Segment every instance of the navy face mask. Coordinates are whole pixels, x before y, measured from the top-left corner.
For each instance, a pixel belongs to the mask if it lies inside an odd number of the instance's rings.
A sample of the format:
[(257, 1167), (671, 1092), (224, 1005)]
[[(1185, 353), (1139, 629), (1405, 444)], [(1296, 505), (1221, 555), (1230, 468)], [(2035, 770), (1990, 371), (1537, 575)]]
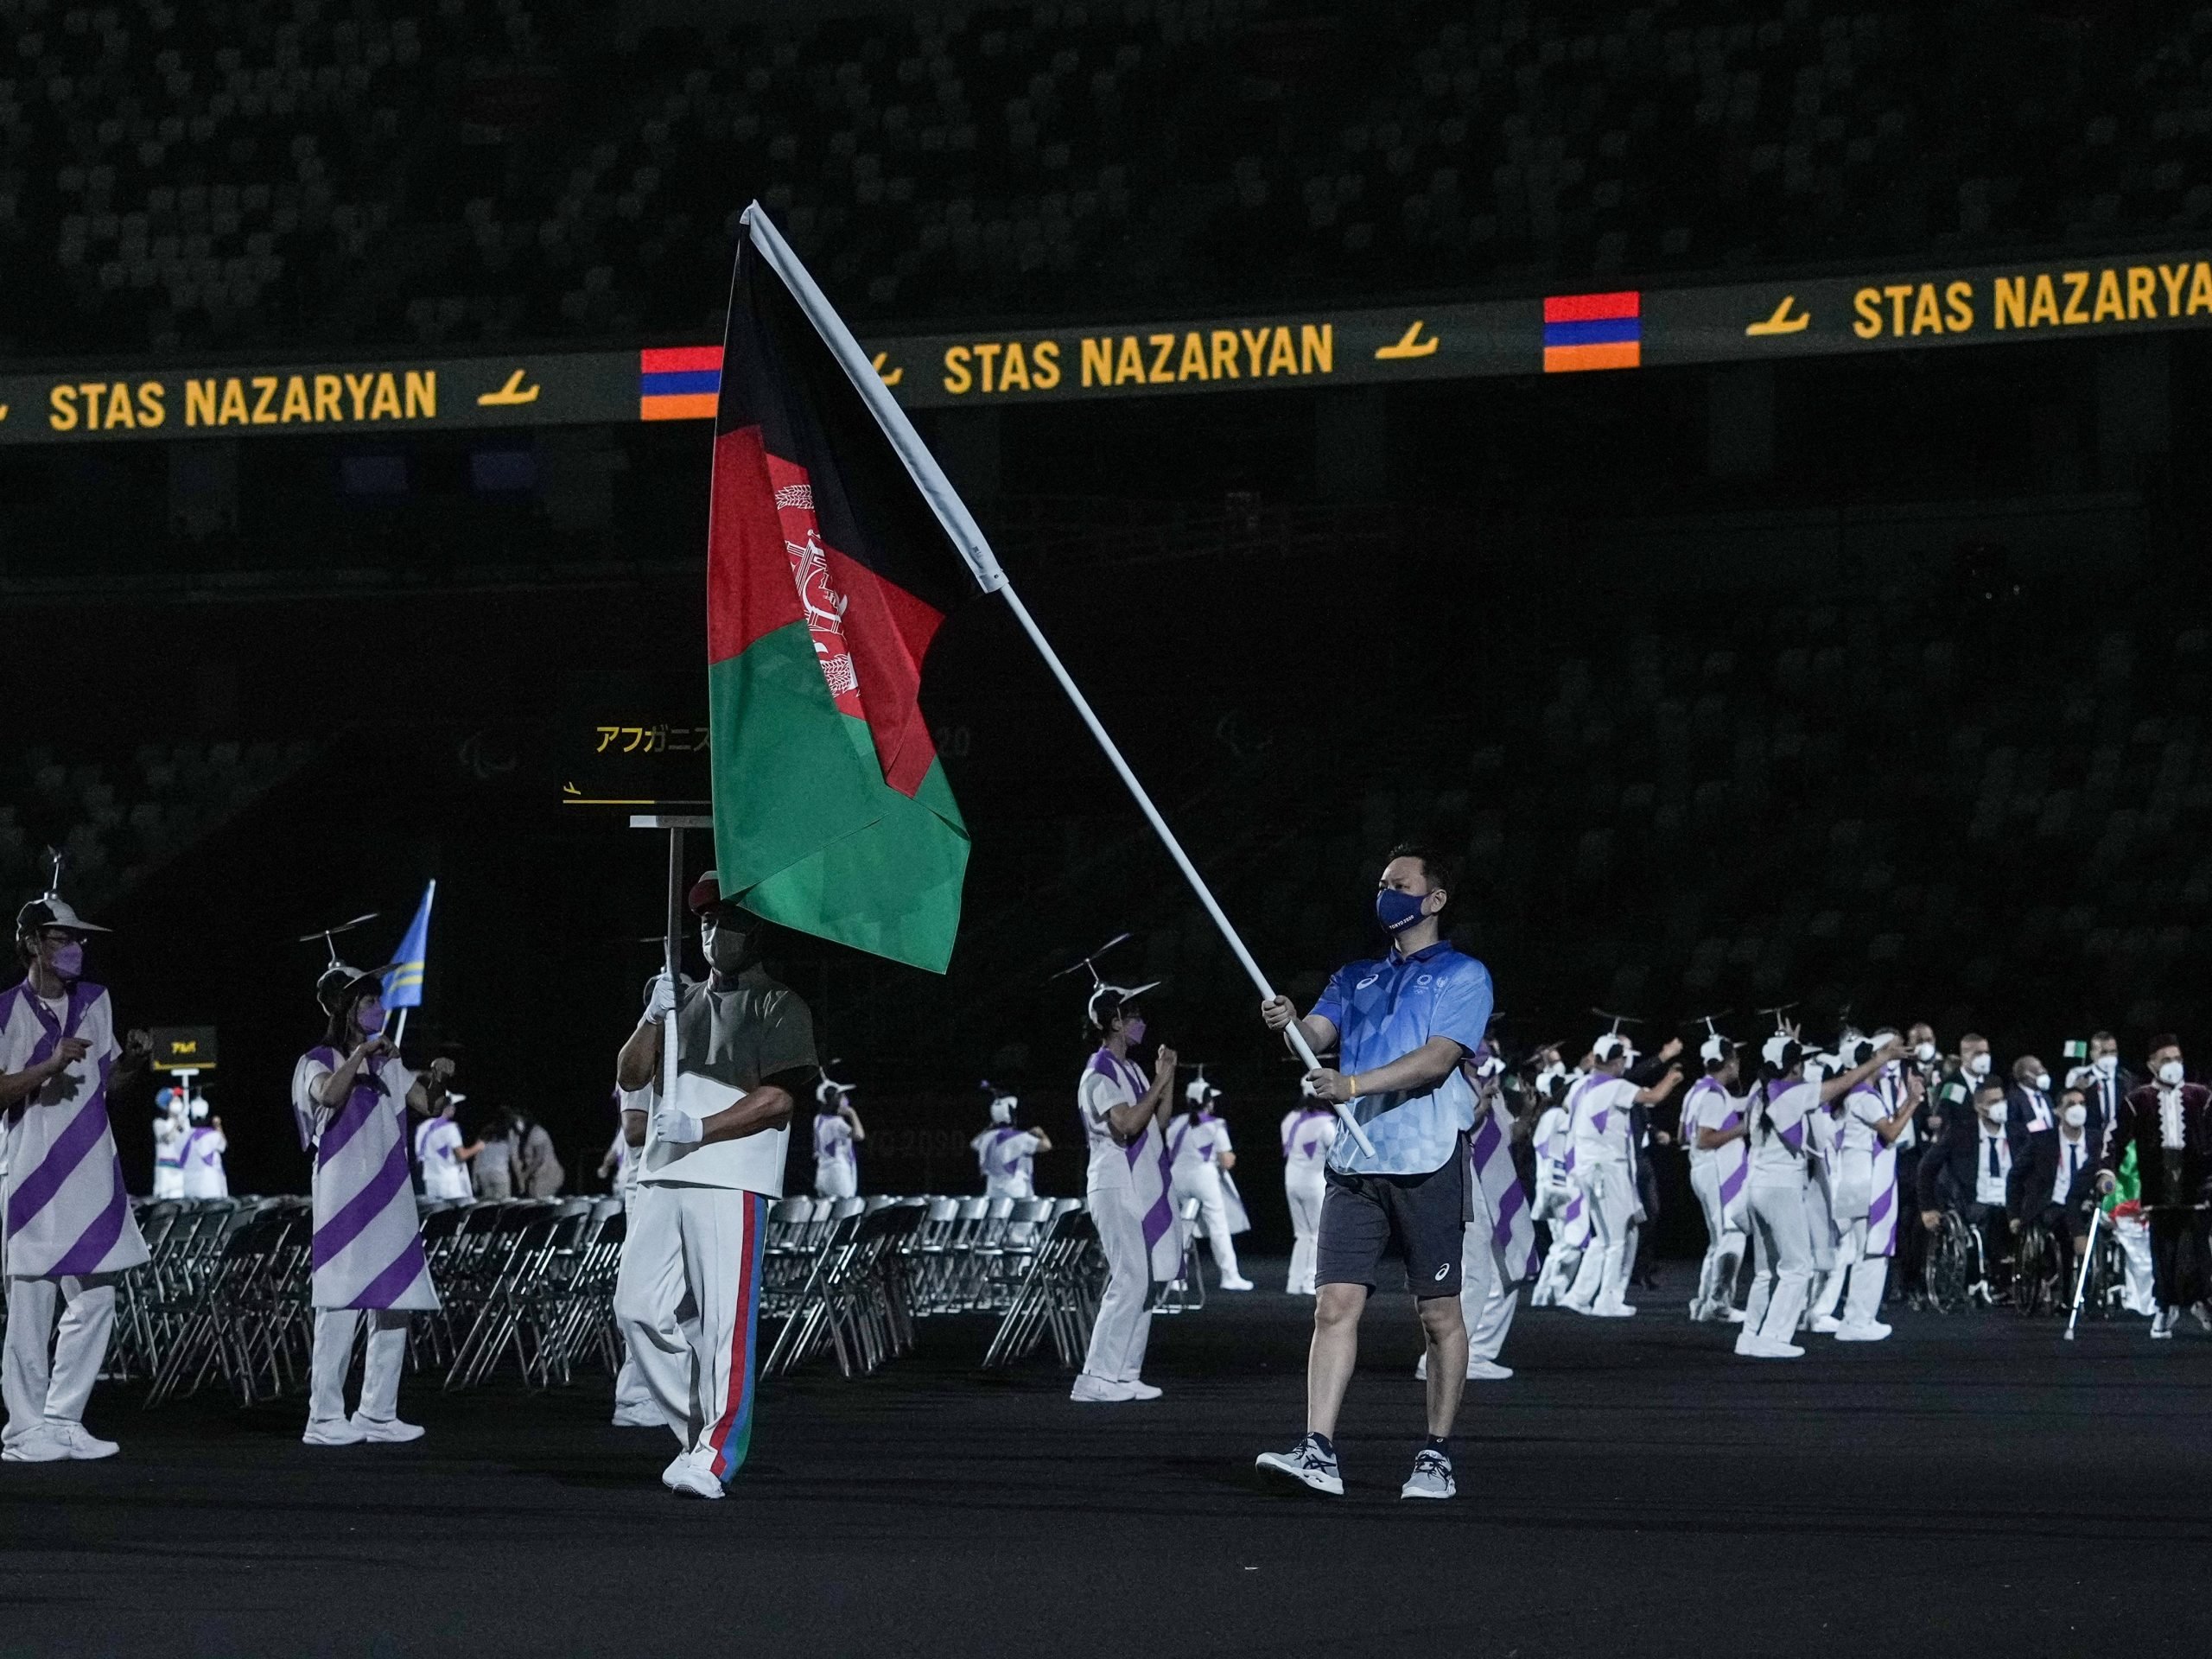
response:
[(1415, 895), (1387, 887), (1377, 891), (1375, 907), (1377, 919), (1386, 930), (1395, 934), (1410, 926), (1421, 918), (1426, 895)]

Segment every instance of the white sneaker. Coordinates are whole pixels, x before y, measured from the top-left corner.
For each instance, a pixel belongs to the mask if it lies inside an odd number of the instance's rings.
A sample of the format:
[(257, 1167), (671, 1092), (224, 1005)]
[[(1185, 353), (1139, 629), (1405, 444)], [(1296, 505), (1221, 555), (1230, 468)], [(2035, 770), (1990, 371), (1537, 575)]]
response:
[(1099, 1377), (1085, 1371), (1078, 1376), (1070, 1393), (1071, 1401), (1078, 1403), (1110, 1403), (1128, 1402), (1135, 1397), (1128, 1384)]
[(663, 1484), (676, 1496), (719, 1501), (726, 1496), (724, 1486), (710, 1471), (704, 1461), (693, 1453), (686, 1452), (673, 1461), (663, 1473)]
[(1802, 1357), (1805, 1351), (1802, 1346), (1789, 1343), (1773, 1343), (1759, 1342), (1749, 1348), (1738, 1351), (1751, 1357), (1764, 1359), (1793, 1359)]
[(1255, 1459), (1255, 1468), (1262, 1471), (1287, 1477), (1313, 1491), (1327, 1496), (1342, 1497), (1344, 1489), (1339, 1466), (1332, 1452), (1325, 1451), (1315, 1435), (1309, 1433), (1288, 1453), (1264, 1452)]
[(1466, 1370), (1466, 1381), (1502, 1381), (1510, 1379), (1514, 1374), (1512, 1370), (1493, 1361), (1480, 1359), (1471, 1359)]
[(1417, 1360), (1414, 1374), (1415, 1380), (1426, 1382), (1427, 1374), (1426, 1355), (1425, 1351)]
[(1584, 1316), (1589, 1316), (1594, 1312), (1593, 1306), (1588, 1303), (1579, 1303), (1571, 1300), (1561, 1300), (1555, 1305), (1561, 1310)]
[(319, 1446), (334, 1446), (359, 1444), (368, 1437), (354, 1418), (311, 1419), (302, 1438), (303, 1444)]
[(67, 1457), (75, 1460), (98, 1460), (115, 1456), (120, 1451), (118, 1442), (101, 1440), (91, 1434), (79, 1421), (48, 1420), (44, 1427), (48, 1437), (64, 1448)]
[(1220, 1281), (1217, 1287), (1224, 1292), (1245, 1292), (1255, 1288), (1254, 1282), (1241, 1276), (1232, 1278), (1225, 1278)]
[(350, 1421), (359, 1432), (359, 1438), (366, 1441), (378, 1443), (406, 1443), (420, 1439), (426, 1433), (423, 1427), (406, 1422), (395, 1417), (383, 1420), (372, 1419), (356, 1411)]
[(1163, 1391), (1159, 1387), (1145, 1382), (1139, 1379), (1134, 1379), (1122, 1384), (1128, 1391), (1124, 1397), (1134, 1402), (1146, 1402), (1160, 1398)]
[(1813, 1320), (1810, 1328), (1816, 1334), (1835, 1335), (1840, 1329), (1842, 1322), (1834, 1315), (1824, 1313)]
[(1726, 1308), (1721, 1316), (1722, 1322), (1735, 1325), (1741, 1325), (1745, 1321), (1745, 1316), (1743, 1309), (1731, 1306)]
[(1456, 1484), (1452, 1465), (1446, 1454), (1425, 1446), (1416, 1456), (1410, 1475), (1402, 1488), (1401, 1499), (1448, 1499), (1456, 1496)]
[(68, 1459), (71, 1454), (68, 1447), (50, 1433), (42, 1423), (9, 1441), (0, 1450), (0, 1461), (20, 1463), (36, 1463)]
[(650, 1404), (618, 1406), (612, 1415), (612, 1425), (618, 1427), (666, 1428), (668, 1424), (658, 1408)]
[(1876, 1342), (1887, 1338), (1891, 1333), (1891, 1326), (1878, 1322), (1869, 1322), (1862, 1325), (1843, 1324), (1834, 1332), (1835, 1339), (1840, 1342)]
[(1623, 1302), (1605, 1303), (1601, 1302), (1593, 1305), (1586, 1311), (1593, 1317), (1613, 1319), (1635, 1317), (1638, 1311), (1636, 1307)]

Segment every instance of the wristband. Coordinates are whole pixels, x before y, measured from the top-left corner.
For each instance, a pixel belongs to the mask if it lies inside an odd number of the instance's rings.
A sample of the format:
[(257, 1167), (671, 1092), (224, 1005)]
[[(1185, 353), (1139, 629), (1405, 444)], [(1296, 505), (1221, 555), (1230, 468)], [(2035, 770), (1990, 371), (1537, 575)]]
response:
[(1359, 1093), (1356, 1074), (1345, 1073), (1345, 1079), (1351, 1097), (1357, 1098)]

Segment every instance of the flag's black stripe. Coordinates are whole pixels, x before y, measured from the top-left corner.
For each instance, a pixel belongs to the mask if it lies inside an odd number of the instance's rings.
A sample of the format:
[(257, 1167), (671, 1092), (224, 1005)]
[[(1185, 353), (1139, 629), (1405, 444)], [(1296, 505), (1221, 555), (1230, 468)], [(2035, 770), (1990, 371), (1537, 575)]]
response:
[(718, 433), (758, 425), (767, 452), (806, 468), (811, 482), (815, 511), (823, 542), (943, 613), (975, 589), (969, 570), (867, 407), (788, 289), (749, 243), (741, 244), (728, 312), (716, 425)]

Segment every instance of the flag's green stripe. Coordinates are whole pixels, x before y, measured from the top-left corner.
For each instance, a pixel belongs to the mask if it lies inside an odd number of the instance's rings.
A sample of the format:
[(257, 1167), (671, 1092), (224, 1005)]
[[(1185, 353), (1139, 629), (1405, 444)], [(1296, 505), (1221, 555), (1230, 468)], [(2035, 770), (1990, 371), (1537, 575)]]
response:
[(747, 907), (772, 921), (934, 971), (944, 971), (953, 945), (968, 849), (966, 833), (940, 766), (933, 764), (913, 799), (885, 785), (866, 724), (839, 713), (824, 684), (806, 626), (801, 621), (775, 631), (709, 669), (716, 861), (724, 892), (742, 893)]

